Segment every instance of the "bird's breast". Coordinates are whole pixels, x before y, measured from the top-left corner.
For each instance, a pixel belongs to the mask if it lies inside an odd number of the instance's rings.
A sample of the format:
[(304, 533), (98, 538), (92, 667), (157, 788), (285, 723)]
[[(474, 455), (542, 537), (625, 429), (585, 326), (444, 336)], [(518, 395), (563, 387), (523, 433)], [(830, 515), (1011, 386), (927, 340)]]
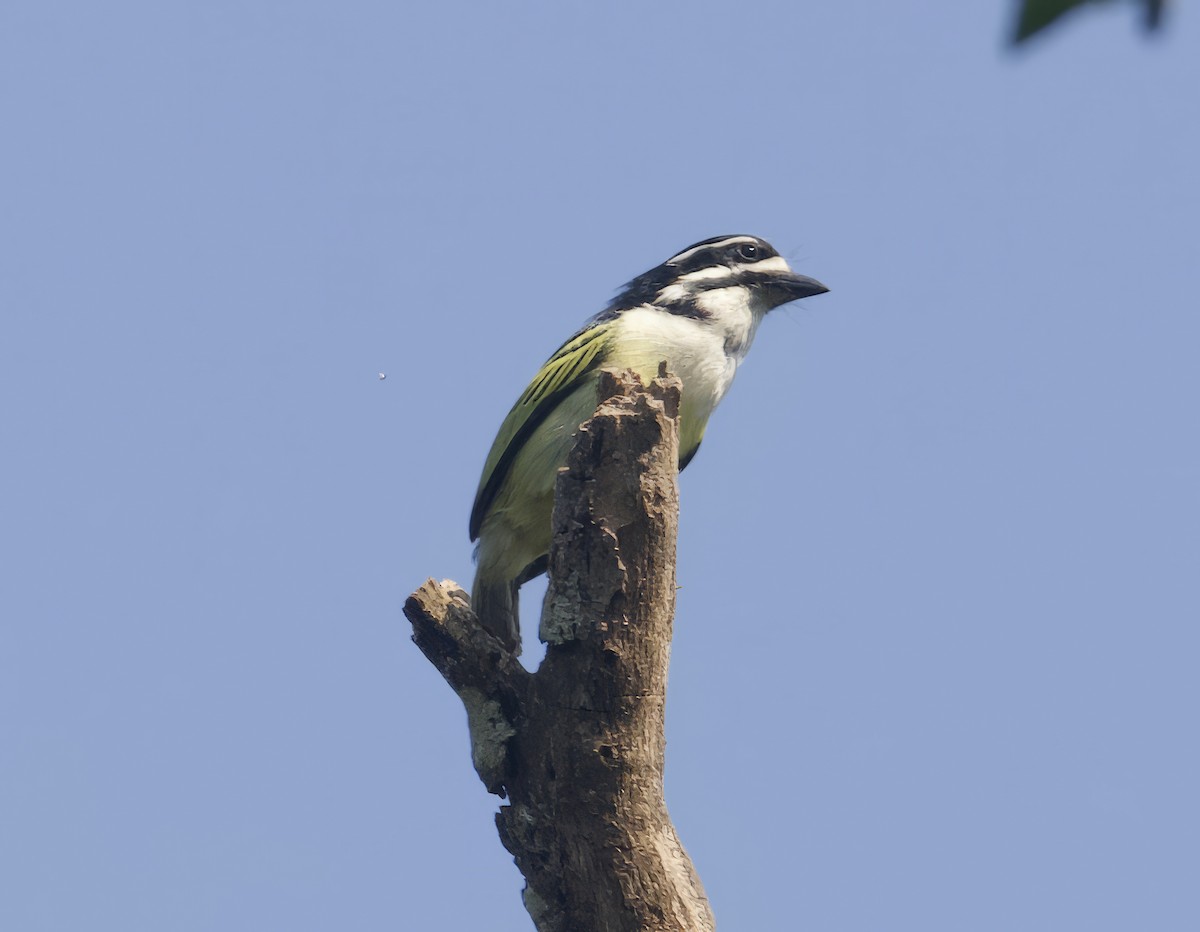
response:
[(732, 383), (737, 367), (752, 341), (756, 323), (748, 310), (743, 319), (727, 315), (717, 319), (698, 319), (647, 306), (626, 311), (616, 320), (615, 346), (607, 365), (632, 368), (644, 379), (654, 378), (661, 360), (666, 360), (669, 368), (683, 383), (680, 417), (681, 447), (685, 450), (698, 444), (708, 418)]

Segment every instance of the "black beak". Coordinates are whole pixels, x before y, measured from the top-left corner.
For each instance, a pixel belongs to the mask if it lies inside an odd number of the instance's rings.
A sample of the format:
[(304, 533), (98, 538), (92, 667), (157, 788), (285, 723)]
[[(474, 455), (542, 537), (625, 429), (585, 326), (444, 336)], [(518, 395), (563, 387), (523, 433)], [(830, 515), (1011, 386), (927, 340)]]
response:
[(829, 288), (813, 278), (789, 272), (783, 275), (772, 275), (769, 281), (765, 283), (777, 306), (800, 299), (829, 292)]

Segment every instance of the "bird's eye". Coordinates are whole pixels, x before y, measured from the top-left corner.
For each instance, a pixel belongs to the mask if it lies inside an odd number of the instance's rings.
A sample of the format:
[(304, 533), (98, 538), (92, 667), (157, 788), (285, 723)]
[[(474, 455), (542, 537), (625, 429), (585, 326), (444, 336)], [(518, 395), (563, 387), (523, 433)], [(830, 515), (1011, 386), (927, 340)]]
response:
[(742, 243), (737, 248), (737, 252), (740, 258), (747, 260), (756, 260), (759, 256), (759, 247), (753, 243)]

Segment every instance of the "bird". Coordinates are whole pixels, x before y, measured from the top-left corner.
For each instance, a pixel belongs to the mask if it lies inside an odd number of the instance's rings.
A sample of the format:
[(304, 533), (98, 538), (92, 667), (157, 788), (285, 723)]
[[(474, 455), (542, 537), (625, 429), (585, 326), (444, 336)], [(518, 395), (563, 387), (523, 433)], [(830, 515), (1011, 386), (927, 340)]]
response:
[(470, 603), (481, 624), (514, 654), (520, 651), (518, 600), (520, 585), (546, 571), (551, 540), (554, 487), (558, 469), (565, 464), (575, 433), (596, 409), (599, 374), (603, 368), (632, 369), (646, 382), (655, 376), (662, 361), (682, 382), (679, 416), (679, 470), (684, 469), (696, 455), (712, 412), (728, 390), (765, 314), (780, 305), (829, 291), (820, 281), (796, 273), (767, 241), (752, 235), (725, 235), (697, 242), (627, 283), (605, 308), (589, 320), (546, 361), (504, 419), (486, 458), (470, 517), (469, 534), (476, 547), (477, 568)]

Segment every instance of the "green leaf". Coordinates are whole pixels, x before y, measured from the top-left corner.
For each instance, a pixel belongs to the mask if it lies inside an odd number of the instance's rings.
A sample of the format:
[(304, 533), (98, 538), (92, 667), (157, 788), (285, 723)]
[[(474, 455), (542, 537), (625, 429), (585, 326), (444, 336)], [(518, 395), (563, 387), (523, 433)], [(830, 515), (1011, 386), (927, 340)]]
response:
[(1106, 0), (1024, 0), (1021, 6), (1013, 39), (1013, 44), (1020, 44), (1045, 28), (1073, 9), (1086, 5), (1109, 2)]

